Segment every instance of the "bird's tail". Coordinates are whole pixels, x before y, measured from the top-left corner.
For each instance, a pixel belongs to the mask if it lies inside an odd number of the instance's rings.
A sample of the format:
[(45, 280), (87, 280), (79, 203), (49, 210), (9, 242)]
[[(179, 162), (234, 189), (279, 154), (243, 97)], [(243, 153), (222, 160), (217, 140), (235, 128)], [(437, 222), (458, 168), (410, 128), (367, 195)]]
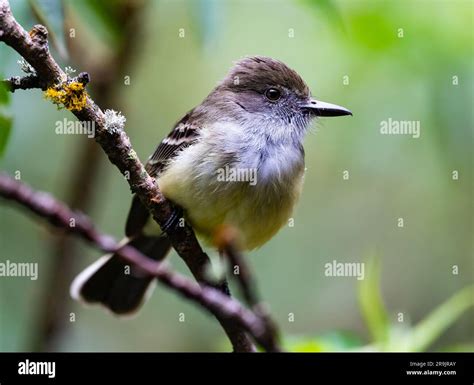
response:
[[(130, 315), (138, 310), (150, 295), (154, 287), (153, 278), (148, 277), (133, 267), (117, 255), (108, 255), (104, 256), (81, 272), (72, 283), (70, 291), (72, 297), (85, 303), (102, 305), (117, 315)], [(132, 238), (125, 238), (122, 242), (134, 247), (147, 256), (156, 260), (162, 260), (171, 248), (170, 240), (164, 235), (152, 237), (152, 236), (139, 235)]]

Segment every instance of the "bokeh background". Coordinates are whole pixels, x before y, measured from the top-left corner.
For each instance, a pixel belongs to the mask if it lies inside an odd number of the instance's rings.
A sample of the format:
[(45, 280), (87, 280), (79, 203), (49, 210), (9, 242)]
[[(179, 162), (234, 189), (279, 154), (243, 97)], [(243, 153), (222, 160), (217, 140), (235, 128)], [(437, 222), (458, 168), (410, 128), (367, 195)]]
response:
[[(63, 14), (56, 1), (36, 2), (11, 1), (16, 18), (28, 29), (39, 20), (48, 23), (56, 41), (52, 50), (61, 63), (92, 74), (91, 93), (103, 107), (121, 110), (127, 117), (126, 129), (139, 156), (144, 161), (182, 115), (203, 99), (237, 59), (256, 54), (278, 58), (302, 74), (316, 98), (342, 105), (354, 111), (353, 118), (320, 119), (305, 140), (307, 170), (303, 195), (294, 214), (294, 226), (284, 228), (272, 241), (248, 256), (262, 296), (268, 304), (290, 350), (366, 349), (373, 341), (369, 313), (379, 311), (378, 294), (385, 305), (386, 324), (393, 343), (405, 341), (400, 350), (409, 350), (412, 328), (446, 300), (474, 282), (473, 207), (473, 3), (469, 1), (252, 1), (248, 0), (130, 1), (65, 1)], [(74, 304), (63, 284), (101, 254), (79, 242), (66, 243), (65, 262), (58, 263), (58, 233), (6, 202), (0, 202), (0, 261), (39, 262), (39, 280), (0, 277), (0, 351), (50, 350), (67, 351), (227, 351), (230, 347), (218, 324), (203, 311), (160, 286), (136, 318), (119, 321), (102, 310)], [(95, 221), (100, 229), (121, 238), (131, 195), (126, 182), (100, 151), (94, 155), (94, 142), (80, 135), (55, 135), (55, 122), (73, 116), (44, 100), (41, 91), (15, 91), (5, 112), (14, 119), (0, 167), (12, 175), (19, 169), (23, 182), (83, 208)], [(455, 317), (425, 349), (473, 350), (473, 307), (458, 314), (447, 307), (445, 317)], [(373, 298), (364, 299), (357, 279), (325, 277), (325, 262), (363, 262), (370, 258), (379, 266), (380, 294), (377, 290), (377, 277), (372, 277)], [(380, 134), (380, 122), (387, 119), (420, 121), (422, 137)], [(0, 44), (0, 72), (5, 76), (21, 75), (16, 53)], [(184, 264), (174, 252), (168, 259), (177, 270), (187, 274)], [(404, 228), (397, 227), (398, 218), (404, 218)], [(459, 179), (453, 179), (453, 170), (459, 171)], [(453, 274), (453, 264), (459, 267), (459, 274)], [(179, 322), (180, 313), (185, 314), (185, 322)], [(55, 309), (53, 314), (45, 314), (45, 309)], [(350, 179), (342, 178), (346, 169)]]

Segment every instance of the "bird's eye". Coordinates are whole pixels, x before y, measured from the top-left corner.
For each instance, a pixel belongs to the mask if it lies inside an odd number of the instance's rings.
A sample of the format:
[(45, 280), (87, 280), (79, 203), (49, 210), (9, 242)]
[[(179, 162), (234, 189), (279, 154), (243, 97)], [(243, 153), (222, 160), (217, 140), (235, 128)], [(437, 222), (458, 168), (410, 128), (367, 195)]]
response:
[(268, 100), (273, 101), (277, 101), (281, 96), (281, 91), (275, 88), (270, 88), (265, 91), (265, 95)]

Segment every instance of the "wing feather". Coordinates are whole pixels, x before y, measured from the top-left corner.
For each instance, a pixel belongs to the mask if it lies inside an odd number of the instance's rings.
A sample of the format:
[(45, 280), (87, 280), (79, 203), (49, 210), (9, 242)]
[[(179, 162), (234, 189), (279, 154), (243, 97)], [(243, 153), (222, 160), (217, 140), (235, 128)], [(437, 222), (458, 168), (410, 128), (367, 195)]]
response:
[[(190, 111), (177, 123), (167, 137), (163, 139), (149, 159), (145, 167), (150, 176), (157, 177), (167, 165), (169, 161), (175, 157), (181, 150), (189, 146), (195, 142), (199, 136), (200, 128), (188, 121), (194, 111)], [(149, 216), (148, 210), (143, 206), (138, 198), (134, 196), (127, 220), (126, 225), (126, 235), (130, 237), (141, 232), (148, 220)]]
[(197, 139), (201, 128), (189, 122), (189, 119), (193, 111), (191, 111), (183, 117), (175, 126), (166, 138), (164, 138), (155, 151), (149, 159), (146, 166), (147, 172), (153, 177), (157, 177), (169, 161), (173, 158), (183, 149), (194, 143)]

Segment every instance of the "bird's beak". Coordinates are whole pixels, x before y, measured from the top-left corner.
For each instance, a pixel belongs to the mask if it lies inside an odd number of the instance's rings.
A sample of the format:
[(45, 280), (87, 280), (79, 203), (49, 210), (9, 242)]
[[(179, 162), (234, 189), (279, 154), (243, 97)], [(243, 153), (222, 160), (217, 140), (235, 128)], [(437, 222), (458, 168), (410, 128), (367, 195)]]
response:
[(333, 104), (315, 100), (311, 99), (308, 103), (302, 106), (303, 109), (310, 110), (313, 114), (317, 116), (328, 117), (342, 116), (349, 115), (353, 115), (351, 111), (343, 107)]

